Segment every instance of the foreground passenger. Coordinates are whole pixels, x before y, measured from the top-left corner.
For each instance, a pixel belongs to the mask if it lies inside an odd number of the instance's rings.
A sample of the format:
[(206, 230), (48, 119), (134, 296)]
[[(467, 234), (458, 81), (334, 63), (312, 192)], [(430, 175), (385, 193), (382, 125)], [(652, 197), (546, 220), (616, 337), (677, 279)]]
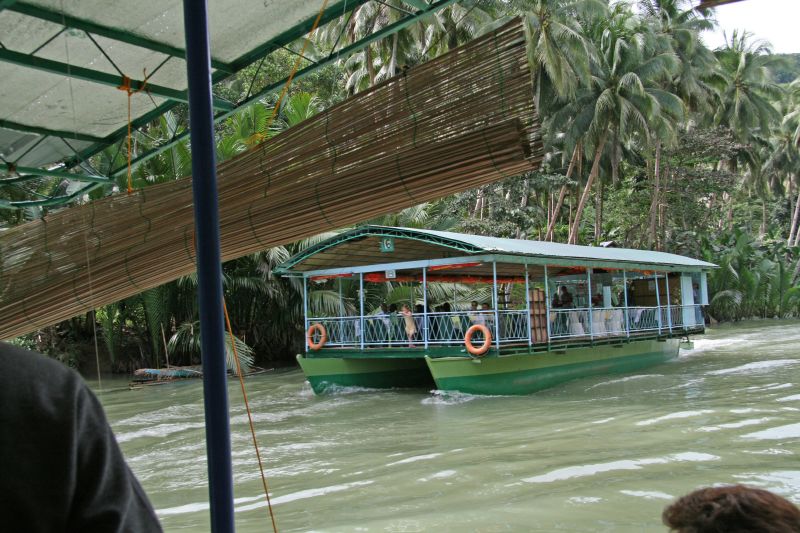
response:
[(766, 490), (739, 485), (701, 488), (679, 499), (664, 510), (662, 517), (663, 523), (678, 533), (796, 533), (800, 532), (800, 509), (787, 500)]
[(99, 402), (77, 374), (57, 361), (4, 343), (0, 343), (0, 481), (0, 513), (3, 531), (48, 532), (78, 531), (83, 532), (158, 532), (161, 527), (143, 490), (125, 462)]

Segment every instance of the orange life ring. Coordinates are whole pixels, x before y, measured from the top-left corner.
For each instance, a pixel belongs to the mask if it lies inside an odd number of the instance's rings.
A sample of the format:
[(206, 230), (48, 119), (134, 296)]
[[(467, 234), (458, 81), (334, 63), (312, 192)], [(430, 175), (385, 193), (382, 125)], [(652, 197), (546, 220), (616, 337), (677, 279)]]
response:
[[(492, 341), (490, 330), (485, 325), (479, 324), (474, 324), (466, 332), (464, 341), (467, 351), (471, 354), (477, 356), (482, 356), (488, 351)], [(472, 343), (472, 336), (479, 331), (484, 335), (484, 343), (478, 347), (475, 347)]]
[[(325, 327), (320, 323), (315, 323), (308, 327), (306, 336), (307, 340), (308, 347), (312, 350), (318, 350), (323, 347), (327, 340), (327, 333)], [(316, 330), (320, 335), (320, 339), (317, 343), (313, 341), (313, 336)]]

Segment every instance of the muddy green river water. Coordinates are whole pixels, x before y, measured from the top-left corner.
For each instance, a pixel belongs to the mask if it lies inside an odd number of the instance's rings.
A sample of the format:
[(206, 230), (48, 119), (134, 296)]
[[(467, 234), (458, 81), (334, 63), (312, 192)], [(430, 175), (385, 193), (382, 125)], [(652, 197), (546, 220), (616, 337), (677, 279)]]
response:
[[(346, 389), (327, 396), (314, 396), (299, 370), (263, 374), (246, 380), (279, 531), (345, 532), (666, 531), (660, 524), (661, 510), (674, 498), (702, 485), (738, 482), (768, 488), (800, 504), (800, 322), (764, 321), (712, 329), (676, 360), (635, 374), (601, 376), (577, 381), (525, 397), (482, 397), (433, 391), (373, 391)], [(106, 380), (100, 396), (126, 458), (149, 495), (166, 531), (207, 531), (209, 527), (201, 382), (182, 382), (130, 391)], [(240, 533), (271, 530), (238, 382), (230, 381), (236, 523)]]

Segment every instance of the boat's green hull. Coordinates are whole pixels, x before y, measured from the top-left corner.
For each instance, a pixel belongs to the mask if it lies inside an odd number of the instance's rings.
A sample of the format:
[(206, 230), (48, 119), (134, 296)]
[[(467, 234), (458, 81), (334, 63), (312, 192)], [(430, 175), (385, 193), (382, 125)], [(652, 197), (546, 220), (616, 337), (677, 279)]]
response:
[(452, 390), (475, 394), (498, 395), (526, 394), (557, 385), (566, 381), (591, 375), (634, 371), (663, 362), (678, 355), (678, 339), (648, 340), (618, 345), (609, 345), (570, 349), (560, 352), (556, 351), (495, 357), (473, 360), (459, 357), (447, 358), (425, 358), (439, 390)]
[(462, 356), (444, 357), (372, 358), (306, 357), (298, 355), (297, 359), (314, 391), (321, 394), (332, 387), (357, 386), (371, 388), (433, 388), (491, 395), (527, 394), (574, 379), (598, 374), (630, 372), (661, 363), (676, 356), (678, 352), (678, 339), (644, 340), (622, 344), (591, 346), (554, 351), (497, 356), (493, 355), (477, 359)]
[(320, 394), (334, 387), (397, 388), (434, 388), (434, 383), (424, 359), (418, 358), (374, 358), (370, 359), (358, 358), (307, 358), (300, 354), (297, 359), (315, 393)]

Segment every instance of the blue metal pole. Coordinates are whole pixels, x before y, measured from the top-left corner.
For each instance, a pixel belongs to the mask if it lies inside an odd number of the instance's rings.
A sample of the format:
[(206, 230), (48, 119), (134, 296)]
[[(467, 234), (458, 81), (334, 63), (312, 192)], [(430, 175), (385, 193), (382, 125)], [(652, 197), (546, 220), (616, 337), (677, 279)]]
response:
[[(303, 285), (303, 301), (304, 323), (304, 334), (308, 333), (310, 319), (308, 311), (308, 287), (307, 289), (308, 281), (306, 275), (303, 275), (302, 281)], [(304, 350), (307, 354), (308, 350), (308, 340), (304, 344)]]
[(657, 318), (658, 332), (660, 336), (662, 332), (662, 323), (661, 308), (659, 291), (658, 282), (658, 274), (654, 273), (655, 292), (656, 296), (657, 312)]
[(587, 267), (587, 274), (588, 308), (588, 321), (590, 332), (590, 341), (593, 342), (593, 319), (592, 315), (593, 311), (591, 297), (592, 299), (592, 288), (591, 279), (592, 269)]
[(423, 299), (423, 333), (424, 348), (427, 350), (429, 346), (428, 318), (427, 297), (427, 268), (423, 266), (422, 271)]
[(493, 291), (492, 295), (493, 299), (494, 315), (494, 321), (495, 319), (494, 327), (495, 331), (493, 333), (495, 336), (495, 345), (499, 355), (500, 346), (499, 323), (498, 303), (497, 280), (497, 276), (496, 261), (492, 261), (493, 271)]
[(210, 69), (210, 56), (207, 5), (205, 0), (183, 0), (189, 103), (189, 116), (192, 127), (191, 145), (198, 284), (203, 371), (207, 458), (208, 464), (211, 529), (213, 533), (234, 532), (232, 464), (227, 389), (227, 374), (224, 336), (218, 201), (216, 182), (215, 144)]
[(665, 286), (667, 302), (666, 301), (667, 319), (668, 328), (670, 333), (672, 332), (672, 325), (671, 308), (669, 286), (669, 282), (668, 273), (665, 273)]
[(527, 331), (529, 350), (532, 345), (532, 323), (531, 314), (532, 312), (530, 296), (528, 265), (527, 266), (527, 262), (524, 266), (525, 268), (525, 284), (526, 304), (527, 326)]
[(627, 273), (623, 269), (623, 285), (624, 303), (625, 321), (626, 337), (630, 338), (630, 322), (628, 298)]
[(547, 265), (544, 265), (544, 277), (545, 299), (545, 308), (547, 312), (545, 317), (547, 332), (547, 336), (548, 350), (550, 349), (551, 337), (551, 326), (550, 322), (551, 304), (549, 293), (548, 269)]
[(366, 333), (365, 329), (364, 308), (364, 290), (363, 273), (359, 273), (359, 294), (360, 316), (360, 330), (361, 328), (360, 347), (362, 352), (365, 348), (365, 339)]

